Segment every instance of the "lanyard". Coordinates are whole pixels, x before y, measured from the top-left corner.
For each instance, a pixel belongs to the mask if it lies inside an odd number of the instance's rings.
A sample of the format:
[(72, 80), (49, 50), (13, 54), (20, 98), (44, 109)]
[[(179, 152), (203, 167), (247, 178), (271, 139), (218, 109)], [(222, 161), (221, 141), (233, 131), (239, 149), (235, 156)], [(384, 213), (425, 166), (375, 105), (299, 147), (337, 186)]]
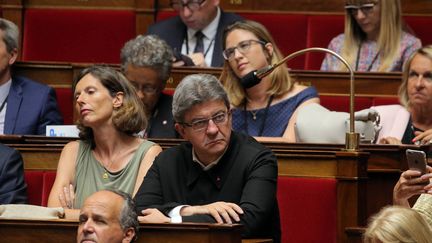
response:
[(7, 96), (1, 105), (0, 108), (0, 114), (4, 108), (7, 101), (7, 97), (8, 98)]
[[(214, 42), (214, 38), (213, 38), (207, 48), (203, 54), (204, 54), (204, 56), (205, 58), (208, 53), (210, 49)], [(185, 41), (186, 47), (186, 52), (188, 56), (189, 54), (189, 47), (188, 36), (186, 33)]]
[[(356, 62), (355, 71), (358, 71), (359, 62), (361, 51), (362, 44), (360, 44), (358, 49)], [(369, 65), (366, 71), (368, 71), (369, 72), (372, 68), (374, 64), (378, 57), (379, 53), (379, 51), (378, 51), (372, 61)]]

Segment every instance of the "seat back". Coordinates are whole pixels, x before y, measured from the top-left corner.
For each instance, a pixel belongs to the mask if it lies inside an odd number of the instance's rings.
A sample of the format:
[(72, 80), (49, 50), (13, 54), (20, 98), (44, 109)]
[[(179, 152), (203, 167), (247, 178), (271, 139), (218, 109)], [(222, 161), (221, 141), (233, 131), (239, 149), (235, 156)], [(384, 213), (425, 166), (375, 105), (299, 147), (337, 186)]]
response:
[[(324, 95), (320, 95), (320, 104), (326, 108), (332, 111), (345, 112), (349, 112), (350, 110), (349, 100), (349, 96), (340, 96)], [(355, 100), (355, 105), (354, 110), (357, 111), (369, 108), (373, 105), (373, 98), (369, 97), (356, 97)]]
[(303, 178), (297, 178), (278, 176), (278, 186), (277, 195), (280, 212), (282, 236), (282, 242), (300, 242), (304, 243), (323, 242), (329, 243), (336, 242), (337, 222), (337, 181), (333, 179)]
[(374, 97), (373, 102), (373, 106), (390, 105), (396, 104), (400, 104), (399, 99), (398, 97)]
[(25, 170), (24, 175), (25, 181), (27, 185), (27, 189), (28, 203), (32, 205), (42, 205), (42, 199), (41, 197), (43, 189), (43, 176), (44, 172), (42, 171), (33, 171)]
[(432, 18), (429, 16), (405, 16), (404, 19), (408, 25), (413, 31), (414, 32), (413, 34), (418, 37), (421, 41), (423, 46), (432, 44), (432, 34), (430, 30), (429, 29), (432, 24)]
[[(343, 33), (344, 29), (344, 15), (310, 15), (308, 18), (307, 43), (307, 47), (320, 47), (327, 48), (331, 40), (339, 34)], [(319, 70), (322, 62), (326, 54), (322, 53), (308, 52), (310, 53), (306, 53), (305, 69), (310, 70)]]
[(59, 109), (63, 117), (64, 123), (64, 125), (72, 125), (73, 123), (73, 106), (72, 89), (70, 88), (55, 88), (55, 90), (57, 98), (57, 103), (59, 107)]
[(25, 170), (24, 175), (27, 186), (28, 203), (32, 205), (47, 206), (49, 194), (55, 180), (56, 175), (56, 171), (41, 171)]
[[(286, 56), (296, 51), (306, 48), (307, 22), (307, 16), (303, 14), (277, 14), (273, 13), (269, 14), (255, 13), (241, 13), (240, 15), (246, 19), (253, 20), (260, 23), (266, 27), (272, 36), (274, 40), (281, 51), (283, 56)], [(305, 65), (305, 56), (303, 55), (295, 58), (287, 62), (288, 67), (292, 69), (304, 69)]]
[(134, 11), (128, 10), (94, 10), (72, 9), (36, 9), (27, 9), (24, 14), (23, 48), (22, 53), (22, 59), (25, 61), (50, 61), (73, 62), (100, 63), (120, 63), (120, 51), (124, 43), (135, 36), (135, 15)]
[(47, 206), (49, 196), (50, 192), (55, 180), (56, 176), (56, 171), (45, 171), (43, 177), (43, 183), (42, 198), (41, 205), (43, 206)]

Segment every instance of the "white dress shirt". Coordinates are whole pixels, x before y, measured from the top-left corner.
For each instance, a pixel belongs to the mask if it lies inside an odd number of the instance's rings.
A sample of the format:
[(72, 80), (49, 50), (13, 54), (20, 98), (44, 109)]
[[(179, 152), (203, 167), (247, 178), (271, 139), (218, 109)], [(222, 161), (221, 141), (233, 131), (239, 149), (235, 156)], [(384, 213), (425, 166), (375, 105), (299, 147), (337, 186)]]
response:
[(221, 12), (218, 6), (216, 16), (210, 24), (201, 30), (196, 30), (188, 28), (187, 31), (187, 40), (183, 41), (182, 49), (181, 53), (185, 55), (192, 54), (194, 49), (196, 45), (196, 41), (195, 32), (201, 31), (204, 35), (203, 39), (204, 51), (205, 61), (206, 65), (210, 67), (211, 65), (214, 49), (215, 43), (215, 39), (217, 32), (218, 25), (220, 18)]
[[(9, 79), (7, 82), (2, 85), (0, 85), (0, 108), (4, 102), (6, 102), (7, 96), (8, 96), (12, 81), (12, 79)], [(7, 103), (6, 103), (5, 103), (3, 108), (0, 112), (0, 134), (4, 134), (5, 114), (6, 116)]]

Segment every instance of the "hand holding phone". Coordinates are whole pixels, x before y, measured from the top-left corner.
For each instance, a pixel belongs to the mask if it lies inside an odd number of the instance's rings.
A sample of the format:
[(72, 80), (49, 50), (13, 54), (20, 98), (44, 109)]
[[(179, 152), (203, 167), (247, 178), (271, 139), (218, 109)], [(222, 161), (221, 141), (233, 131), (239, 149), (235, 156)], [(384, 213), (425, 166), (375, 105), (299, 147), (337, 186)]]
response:
[(421, 174), (422, 175), (427, 173), (427, 169), (426, 168), (427, 164), (427, 160), (425, 152), (418, 150), (407, 149), (406, 151), (406, 155), (409, 169), (419, 171)]
[[(406, 151), (406, 155), (409, 169), (411, 170), (418, 171), (423, 175), (427, 173), (427, 160), (425, 152), (419, 150), (415, 150), (407, 149)], [(429, 180), (424, 182), (423, 181), (416, 184), (421, 185), (425, 185), (429, 184)]]
[(181, 54), (176, 48), (175, 50), (174, 48), (173, 53), (175, 59), (174, 62), (177, 62), (182, 61), (184, 63), (183, 66), (195, 66), (195, 65), (190, 57), (186, 55)]

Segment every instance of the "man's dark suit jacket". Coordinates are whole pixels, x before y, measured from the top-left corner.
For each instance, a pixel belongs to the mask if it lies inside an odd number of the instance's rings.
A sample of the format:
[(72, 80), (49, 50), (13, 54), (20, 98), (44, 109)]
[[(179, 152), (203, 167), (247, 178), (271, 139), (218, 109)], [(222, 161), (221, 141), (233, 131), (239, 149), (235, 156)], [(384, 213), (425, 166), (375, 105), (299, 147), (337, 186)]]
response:
[[(135, 200), (137, 204), (138, 211), (148, 208), (156, 208), (166, 215), (175, 207), (181, 205), (204, 205), (219, 201), (236, 203), (243, 209), (244, 214), (240, 216), (240, 223), (244, 225), (243, 232), (243, 237), (265, 238), (273, 238), (275, 243), (280, 241), (280, 229), (279, 212), (276, 197), (276, 192), (278, 171), (276, 158), (272, 151), (260, 144), (249, 136), (232, 132), (229, 147), (218, 163), (208, 171), (204, 171), (198, 163), (192, 161), (192, 145), (187, 142), (163, 151), (154, 161), (136, 195)], [(211, 215), (194, 215), (182, 217), (182, 222), (216, 222)]]
[(179, 137), (174, 127), (174, 121), (172, 113), (172, 96), (167, 94), (161, 93), (157, 104), (156, 109), (153, 115), (150, 119), (149, 122), (147, 137), (152, 138), (177, 138)]
[(12, 77), (12, 84), (7, 99), (7, 107), (4, 128), (4, 134), (12, 134), (27, 135), (31, 134), (36, 135), (46, 135), (46, 125), (63, 125), (63, 120), (58, 108), (55, 92), (51, 87), (31, 80), (23, 77)]
[(27, 203), (26, 185), (24, 179), (24, 174), (23, 163), (22, 158), (19, 152), (0, 143), (0, 204), (22, 204)]
[[(179, 16), (175, 16), (166, 20), (156, 23), (152, 25), (148, 28), (147, 34), (153, 34), (158, 35), (162, 39), (166, 41), (175, 51), (181, 52), (183, 41), (185, 40), (187, 31), (187, 26), (184, 24)], [(216, 34), (215, 39), (211, 67), (221, 67), (224, 60), (222, 54), (222, 40), (223, 30), (229, 25), (235, 22), (244, 19), (240, 16), (232, 13), (226, 13), (221, 10), (221, 15)]]

